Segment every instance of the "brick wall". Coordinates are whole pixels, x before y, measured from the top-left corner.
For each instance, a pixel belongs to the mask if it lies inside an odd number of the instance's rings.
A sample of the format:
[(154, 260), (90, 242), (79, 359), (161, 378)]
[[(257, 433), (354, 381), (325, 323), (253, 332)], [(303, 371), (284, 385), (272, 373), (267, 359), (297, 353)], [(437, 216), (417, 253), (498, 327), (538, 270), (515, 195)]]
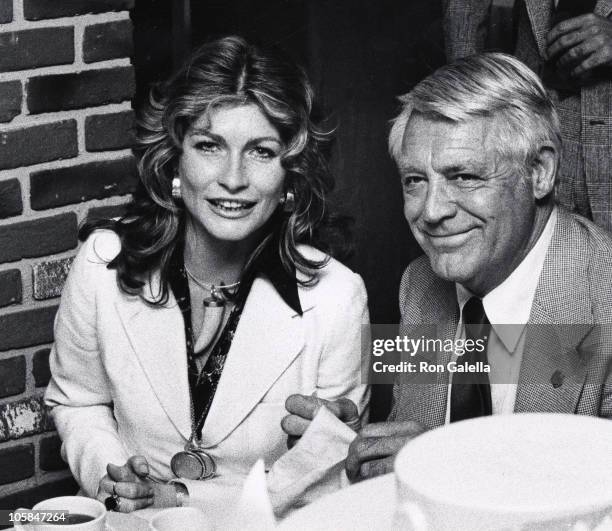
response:
[(60, 443), (41, 400), (49, 378), (48, 358), (52, 335), (52, 325), (64, 281), (77, 247), (77, 227), (87, 216), (119, 214), (135, 184), (135, 165), (129, 149), (133, 116), (130, 101), (134, 91), (134, 74), (129, 57), (132, 53), (132, 27), (129, 15), (134, 0), (0, 0), (0, 509), (29, 506), (46, 497), (75, 491), (75, 484), (59, 455)]

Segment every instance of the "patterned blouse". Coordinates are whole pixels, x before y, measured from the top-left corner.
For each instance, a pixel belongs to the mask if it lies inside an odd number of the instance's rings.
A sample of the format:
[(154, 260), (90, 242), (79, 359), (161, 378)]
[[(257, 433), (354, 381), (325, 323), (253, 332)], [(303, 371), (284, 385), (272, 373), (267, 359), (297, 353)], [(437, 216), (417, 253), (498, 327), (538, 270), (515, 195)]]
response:
[(169, 284), (183, 315), (185, 331), (188, 365), (188, 373), (192, 407), (192, 422), (196, 437), (201, 438), (202, 429), (209, 411), (245, 304), (253, 283), (257, 276), (266, 276), (287, 304), (301, 315), (302, 311), (299, 299), (295, 274), (291, 275), (283, 267), (277, 250), (279, 234), (276, 230), (273, 236), (264, 247), (248, 269), (243, 273), (238, 291), (233, 298), (234, 306), (229, 317), (202, 370), (200, 372), (196, 361), (200, 353), (193, 352), (195, 343), (191, 320), (191, 304), (188, 281), (183, 259), (183, 244), (178, 245), (174, 253), (169, 278)]

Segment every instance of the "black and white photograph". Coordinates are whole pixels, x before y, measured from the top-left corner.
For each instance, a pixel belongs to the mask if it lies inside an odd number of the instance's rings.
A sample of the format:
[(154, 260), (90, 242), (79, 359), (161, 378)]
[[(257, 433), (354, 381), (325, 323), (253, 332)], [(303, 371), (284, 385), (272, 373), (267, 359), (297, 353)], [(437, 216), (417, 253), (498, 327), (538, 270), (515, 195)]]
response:
[(612, 0), (0, 0), (0, 529), (107, 531), (212, 531), (531, 530), (612, 531)]

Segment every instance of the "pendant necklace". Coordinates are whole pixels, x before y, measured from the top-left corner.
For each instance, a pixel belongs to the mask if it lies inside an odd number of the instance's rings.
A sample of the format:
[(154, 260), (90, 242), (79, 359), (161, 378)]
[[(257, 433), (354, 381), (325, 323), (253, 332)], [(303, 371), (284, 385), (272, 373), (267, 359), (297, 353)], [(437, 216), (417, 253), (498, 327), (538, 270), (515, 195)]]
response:
[(209, 307), (215, 307), (224, 306), (228, 299), (228, 298), (225, 292), (237, 288), (240, 284), (240, 280), (231, 284), (226, 285), (222, 282), (217, 286), (214, 284), (206, 284), (196, 277), (185, 265), (184, 268), (187, 275), (198, 285), (210, 293), (210, 297), (205, 298), (203, 302), (204, 306)]
[[(201, 480), (210, 478), (214, 476), (216, 472), (216, 464), (212, 456), (200, 447), (200, 440), (196, 435), (206, 417), (212, 403), (212, 395), (197, 423), (194, 422), (190, 437), (185, 446), (183, 451), (177, 453), (172, 457), (170, 465), (172, 471), (176, 477), (181, 478), (195, 480)], [(191, 408), (192, 420), (194, 415), (192, 404)]]
[(227, 285), (222, 283), (218, 286), (211, 284), (205, 284), (192, 274), (185, 264), (184, 268), (187, 275), (199, 286), (211, 294), (203, 300), (203, 309), (204, 313), (202, 326), (194, 346), (194, 352), (201, 352), (216, 336), (224, 320), (226, 307), (228, 300), (227, 291), (234, 289), (240, 286), (240, 281)]
[[(201, 428), (211, 406), (214, 393), (210, 397), (201, 416), (196, 422), (194, 418), (193, 402), (191, 405), (192, 431), (183, 451), (176, 453), (171, 460), (171, 469), (177, 477), (186, 479), (199, 480), (207, 479), (214, 476), (216, 471), (216, 463), (210, 454), (202, 449), (197, 434)], [(194, 352), (201, 352), (216, 336), (222, 324), (228, 299), (226, 291), (239, 287), (240, 281), (227, 285), (222, 283), (218, 286), (213, 284), (207, 285), (201, 281), (184, 265), (185, 273), (199, 286), (210, 293), (210, 296), (205, 298), (203, 302), (204, 316), (202, 329), (194, 346)], [(214, 385), (213, 378), (207, 374), (210, 384)]]

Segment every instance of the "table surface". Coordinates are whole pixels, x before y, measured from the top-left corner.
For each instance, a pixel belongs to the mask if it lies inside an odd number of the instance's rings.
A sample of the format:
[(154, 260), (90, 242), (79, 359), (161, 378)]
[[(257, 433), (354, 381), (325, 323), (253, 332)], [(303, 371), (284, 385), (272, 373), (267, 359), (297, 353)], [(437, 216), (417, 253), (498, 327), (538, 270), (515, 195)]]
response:
[(279, 524), (279, 531), (327, 531), (331, 529), (338, 531), (366, 531), (391, 529), (395, 504), (395, 479), (392, 473), (355, 484), (320, 499), (293, 513)]
[(148, 520), (144, 518), (144, 515), (138, 516), (134, 514), (129, 514), (110, 512), (107, 515), (107, 519), (106, 526), (109, 531), (149, 531), (149, 525)]
[[(393, 474), (388, 474), (383, 476), (356, 484), (324, 497), (301, 509), (294, 512), (279, 523), (278, 531), (313, 531), (334, 529), (336, 531), (370, 531), (374, 529), (391, 529), (395, 499), (395, 483)], [(162, 509), (145, 509), (132, 514), (110, 513), (106, 524), (109, 531), (149, 531), (148, 521)]]

